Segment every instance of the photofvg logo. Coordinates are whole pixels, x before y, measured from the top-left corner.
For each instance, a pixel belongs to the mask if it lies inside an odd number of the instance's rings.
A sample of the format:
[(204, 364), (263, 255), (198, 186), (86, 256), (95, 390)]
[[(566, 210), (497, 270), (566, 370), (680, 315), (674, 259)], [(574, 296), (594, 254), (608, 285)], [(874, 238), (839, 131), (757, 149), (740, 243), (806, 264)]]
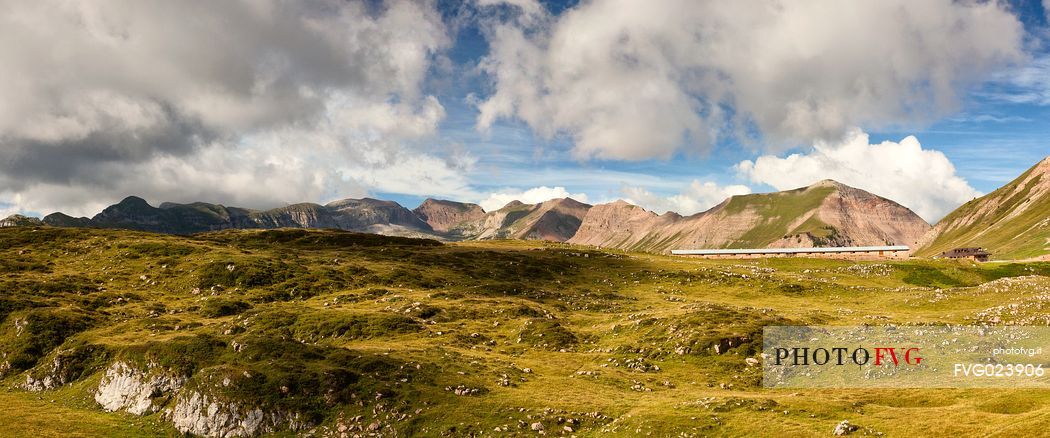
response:
[(874, 357), (874, 365), (878, 366), (891, 363), (895, 366), (906, 365), (919, 365), (923, 362), (920, 353), (920, 347), (878, 347), (870, 348), (862, 347), (858, 348), (838, 347), (827, 348), (821, 347), (812, 348), (806, 347), (776, 347), (774, 365), (781, 365), (788, 363), (795, 366), (822, 365), (830, 364), (839, 366), (851, 364), (861, 366), (867, 365)]
[(1050, 327), (917, 326), (769, 326), (763, 330), (763, 385), (767, 387), (798, 388), (812, 387), (831, 388), (869, 388), (876, 387), (899, 388), (974, 388), (978, 387), (1025, 388), (1050, 388), (1050, 378), (1045, 372), (1050, 355)]

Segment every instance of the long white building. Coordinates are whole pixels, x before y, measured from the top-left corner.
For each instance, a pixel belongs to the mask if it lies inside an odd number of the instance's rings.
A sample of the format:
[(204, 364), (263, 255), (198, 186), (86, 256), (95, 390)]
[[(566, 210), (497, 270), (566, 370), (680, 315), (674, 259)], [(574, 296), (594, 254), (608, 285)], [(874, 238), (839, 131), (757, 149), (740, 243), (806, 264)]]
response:
[(797, 256), (824, 257), (863, 258), (906, 258), (910, 247), (902, 245), (893, 245), (891, 246), (824, 247), (794, 248), (765, 248), (743, 249), (680, 249), (672, 250), (671, 254), (678, 255), (725, 258), (774, 257), (792, 257)]

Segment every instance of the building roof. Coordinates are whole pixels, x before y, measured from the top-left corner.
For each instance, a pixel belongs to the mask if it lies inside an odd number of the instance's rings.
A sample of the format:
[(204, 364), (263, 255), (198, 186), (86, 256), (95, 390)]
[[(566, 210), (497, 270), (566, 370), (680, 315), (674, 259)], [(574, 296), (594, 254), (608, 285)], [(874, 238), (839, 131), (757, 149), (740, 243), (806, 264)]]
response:
[(766, 248), (744, 249), (682, 249), (672, 250), (671, 253), (677, 255), (757, 255), (780, 254), (823, 253), (875, 252), (882, 251), (907, 251), (911, 248), (901, 245), (893, 246), (867, 246), (845, 247), (820, 247), (798, 248)]

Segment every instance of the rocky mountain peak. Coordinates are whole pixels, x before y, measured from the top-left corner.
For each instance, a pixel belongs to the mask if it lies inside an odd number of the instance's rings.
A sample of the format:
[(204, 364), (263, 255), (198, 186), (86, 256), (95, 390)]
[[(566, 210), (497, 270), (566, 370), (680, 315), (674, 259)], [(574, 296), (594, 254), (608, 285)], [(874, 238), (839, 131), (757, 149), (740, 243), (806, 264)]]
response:
[(1041, 175), (1045, 175), (1050, 174), (1050, 156), (1047, 156), (1036, 165), (1033, 170)]
[(512, 200), (499, 209), (501, 210), (518, 207), (525, 205), (527, 205), (518, 200)]
[(4, 219), (0, 220), (0, 227), (23, 226), (31, 226), (42, 225), (42, 221), (40, 219), (33, 217), (29, 217), (19, 214), (13, 214)]
[(882, 245), (889, 243), (913, 244), (929, 229), (930, 225), (903, 206), (864, 191), (850, 187), (833, 180), (823, 180), (809, 186), (787, 191), (733, 196), (707, 211), (684, 217), (674, 213), (656, 214), (620, 201), (596, 206), (587, 214), (578, 234), (569, 242), (644, 251), (665, 251), (677, 248), (693, 248)]
[(435, 231), (445, 233), (454, 231), (467, 232), (477, 227), (476, 222), (483, 221), (486, 214), (480, 206), (475, 204), (428, 198), (412, 211), (419, 219), (425, 222)]
[(845, 185), (835, 180), (831, 179), (823, 179), (813, 184), (808, 187), (840, 187)]
[(152, 208), (145, 199), (137, 196), (131, 195), (133, 196), (128, 196), (122, 200), (117, 204), (118, 206), (131, 207), (147, 207)]

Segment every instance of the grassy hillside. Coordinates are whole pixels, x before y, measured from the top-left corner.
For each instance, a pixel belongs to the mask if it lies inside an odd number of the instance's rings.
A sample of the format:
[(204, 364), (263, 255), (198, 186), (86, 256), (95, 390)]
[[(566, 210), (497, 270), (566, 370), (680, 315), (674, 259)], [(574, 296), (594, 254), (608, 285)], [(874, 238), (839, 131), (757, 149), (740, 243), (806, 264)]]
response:
[[(784, 434), (794, 436), (827, 436), (843, 418), (863, 427), (859, 434), (1019, 436), (1050, 428), (1050, 390), (768, 390), (760, 387), (761, 370), (744, 361), (757, 356), (763, 324), (965, 323), (1048, 324), (1045, 302), (1050, 285), (1049, 263), (978, 265), (938, 261), (872, 263), (806, 259), (702, 260), (597, 250), (547, 242), (489, 241), (452, 244), (321, 230), (226, 231), (187, 238), (125, 231), (47, 228), (0, 228), (0, 350), (3, 354), (0, 436), (146, 436), (178, 434), (164, 413), (181, 399), (177, 394), (158, 394), (149, 400), (162, 410), (142, 416), (101, 410), (93, 396), (110, 365), (119, 362), (185, 377), (182, 393), (198, 392), (218, 401), (274, 412), (294, 413), (304, 432), (332, 435), (376, 432), (388, 435), (532, 435), (537, 422), (547, 435), (691, 436)], [(24, 384), (49, 375), (64, 376), (69, 382), (54, 389), (30, 393)], [(733, 338), (741, 344), (719, 355), (712, 347)], [(50, 364), (65, 363), (57, 373)]]
[(984, 247), (991, 252), (993, 258), (1003, 260), (1032, 258), (1050, 253), (1050, 192), (1037, 189), (1049, 185), (1048, 175), (1041, 173), (1038, 164), (1010, 183), (985, 196), (966, 203), (940, 221), (935, 229), (938, 233), (936, 238), (916, 253), (922, 256), (933, 256), (954, 248), (963, 247)]
[(736, 215), (746, 212), (752, 212), (761, 218), (756, 225), (737, 240), (726, 246), (730, 248), (761, 248), (785, 236), (809, 233), (816, 237), (827, 237), (835, 231), (815, 217), (812, 217), (797, 227), (791, 227), (792, 223), (804, 215), (814, 211), (819, 207), (826, 197), (835, 192), (835, 187), (827, 185), (773, 193), (732, 196), (722, 212), (727, 215)]

